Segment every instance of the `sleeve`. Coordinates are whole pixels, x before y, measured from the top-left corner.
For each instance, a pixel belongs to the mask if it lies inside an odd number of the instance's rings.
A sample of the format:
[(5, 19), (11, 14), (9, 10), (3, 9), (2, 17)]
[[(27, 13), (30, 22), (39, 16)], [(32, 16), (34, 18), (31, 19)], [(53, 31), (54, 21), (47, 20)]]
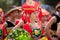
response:
[(6, 36), (7, 35), (7, 31), (5, 26), (2, 27), (3, 32), (3, 36)]
[(25, 24), (23, 28), (24, 29), (30, 33), (32, 37), (32, 30), (28, 24)]
[(41, 20), (42, 16), (42, 12), (41, 8), (38, 8), (39, 13), (38, 14), (38, 19)]

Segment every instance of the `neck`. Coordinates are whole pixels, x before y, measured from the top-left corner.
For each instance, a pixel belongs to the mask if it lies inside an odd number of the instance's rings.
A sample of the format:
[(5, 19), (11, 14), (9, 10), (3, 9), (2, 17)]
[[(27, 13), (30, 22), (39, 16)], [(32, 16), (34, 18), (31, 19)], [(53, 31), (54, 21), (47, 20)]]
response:
[(11, 17), (8, 19), (13, 22), (15, 21), (15, 18)]

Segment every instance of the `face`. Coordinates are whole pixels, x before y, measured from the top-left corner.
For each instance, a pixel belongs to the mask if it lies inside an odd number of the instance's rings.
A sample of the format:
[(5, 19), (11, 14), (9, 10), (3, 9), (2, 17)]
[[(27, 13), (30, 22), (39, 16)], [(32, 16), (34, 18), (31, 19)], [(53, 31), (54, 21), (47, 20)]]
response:
[(20, 14), (19, 13), (18, 11), (13, 11), (11, 14), (11, 16), (15, 18), (16, 17)]
[(3, 12), (3, 11), (0, 7), (0, 16)]
[(37, 20), (38, 16), (39, 15), (35, 12), (34, 11), (31, 15), (31, 17), (33, 20)]

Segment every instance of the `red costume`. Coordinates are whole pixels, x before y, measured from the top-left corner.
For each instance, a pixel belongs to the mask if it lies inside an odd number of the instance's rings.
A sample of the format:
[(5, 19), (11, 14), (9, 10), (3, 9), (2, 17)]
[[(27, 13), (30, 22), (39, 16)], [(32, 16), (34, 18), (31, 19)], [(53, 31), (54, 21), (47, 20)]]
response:
[[(26, 21), (26, 23), (28, 22), (28, 24), (27, 24), (25, 24), (23, 28), (26, 30), (32, 35), (32, 30), (29, 24), (30, 22), (30, 19), (27, 15), (28, 13), (29, 15), (33, 12), (38, 11), (39, 15), (38, 16), (39, 21), (42, 16), (42, 12), (40, 7), (39, 9), (39, 5), (36, 1), (34, 5), (29, 5), (25, 3), (22, 7), (22, 8), (24, 12), (24, 14), (26, 14), (25, 16), (23, 15), (22, 19)], [(39, 27), (42, 28), (42, 26)], [(43, 32), (42, 31), (42, 33), (43, 33)]]
[[(23, 11), (24, 11), (22, 19), (26, 21), (30, 22), (30, 20), (28, 16), (27, 18), (27, 14), (31, 14), (33, 12), (38, 11), (39, 15), (38, 16), (39, 21), (42, 16), (41, 8), (39, 8), (39, 5), (36, 1), (34, 5), (29, 5), (25, 3), (22, 7)], [(25, 15), (24, 16), (24, 14), (25, 14)]]
[(0, 27), (2, 31), (2, 35), (3, 39), (7, 34), (7, 31), (5, 26), (4, 25), (0, 23)]
[(0, 13), (1, 11), (0, 15), (1, 19), (0, 17), (0, 29), (1, 29), (3, 34), (2, 35), (3, 37), (7, 35), (7, 31), (4, 25), (3, 25), (6, 20), (4, 15), (2, 9), (0, 9)]

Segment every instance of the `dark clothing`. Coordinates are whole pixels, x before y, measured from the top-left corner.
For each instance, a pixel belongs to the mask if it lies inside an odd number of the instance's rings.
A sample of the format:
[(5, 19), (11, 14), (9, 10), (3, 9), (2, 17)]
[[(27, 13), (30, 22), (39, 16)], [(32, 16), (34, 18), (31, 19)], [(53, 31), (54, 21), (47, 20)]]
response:
[(7, 27), (14, 27), (15, 26), (12, 22), (8, 21), (6, 21), (7, 25)]
[(57, 20), (56, 22), (52, 24), (51, 29), (55, 31), (57, 31), (57, 23), (59, 23), (60, 21), (60, 17), (58, 15), (54, 14), (52, 15), (55, 16)]

